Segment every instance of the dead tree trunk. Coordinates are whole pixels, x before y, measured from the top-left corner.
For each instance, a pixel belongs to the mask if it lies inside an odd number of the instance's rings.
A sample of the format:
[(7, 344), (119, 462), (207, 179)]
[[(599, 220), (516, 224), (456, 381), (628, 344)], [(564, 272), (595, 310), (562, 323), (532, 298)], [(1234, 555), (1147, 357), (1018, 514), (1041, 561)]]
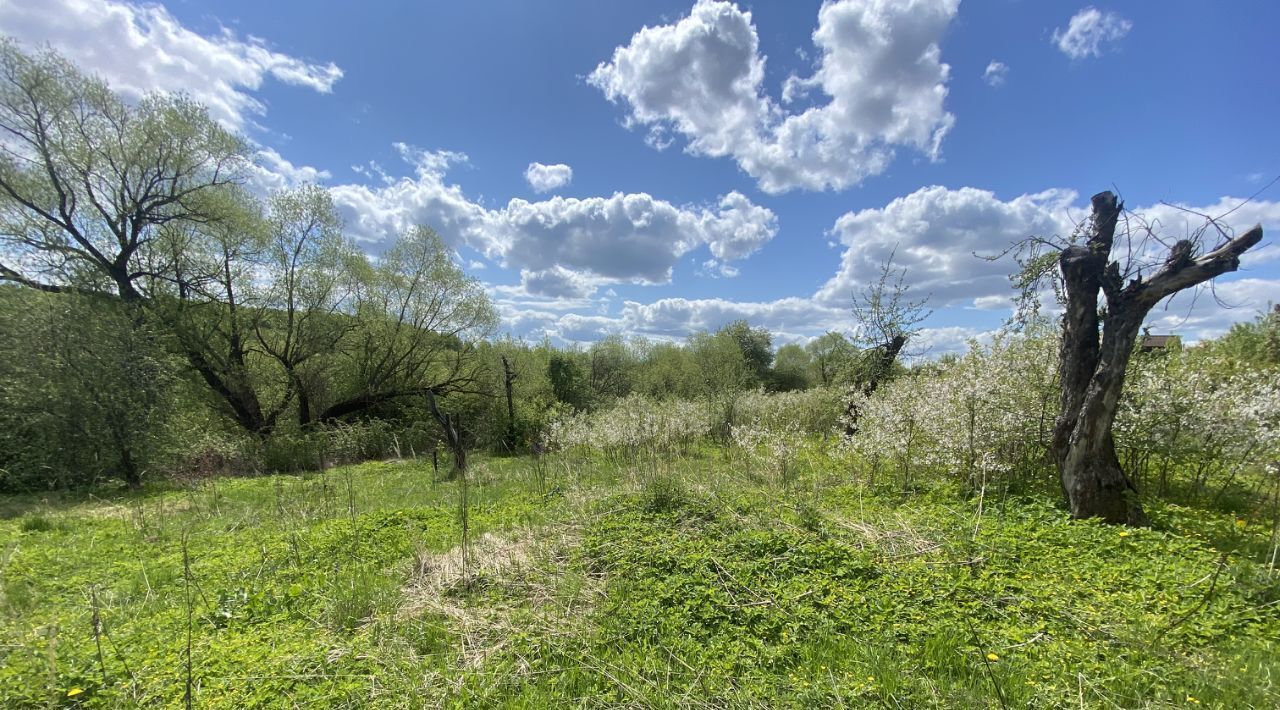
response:
[(513, 452), (517, 443), (513, 393), (513, 386), (516, 376), (506, 355), (502, 355), (501, 359), (504, 375), (504, 385), (508, 415), (506, 431), (504, 438), (504, 444), (509, 452)]
[[(1192, 256), (1196, 244), (1189, 239), (1175, 243), (1162, 267), (1148, 281), (1139, 276), (1124, 285), (1120, 265), (1110, 259), (1118, 219), (1123, 207), (1112, 192), (1101, 192), (1092, 198), (1092, 213), (1085, 244), (1066, 247), (1059, 256), (1059, 265), (1065, 286), (1066, 308), (1063, 316), (1059, 366), (1061, 412), (1055, 425), (1052, 449), (1063, 488), (1073, 518), (1099, 517), (1111, 523), (1144, 525), (1148, 522), (1137, 498), (1137, 489), (1121, 468), (1114, 446), (1113, 427), (1124, 382), (1126, 368), (1142, 324), (1152, 307), (1168, 296), (1238, 268), (1240, 255), (1261, 241), (1263, 231), (1259, 225), (1199, 257)], [(1105, 296), (1105, 315), (1099, 315), (1099, 291)]]
[(857, 434), (860, 415), (860, 404), (863, 399), (871, 397), (882, 382), (892, 374), (892, 370), (898, 356), (908, 340), (907, 336), (899, 334), (894, 336), (887, 342), (875, 347), (867, 371), (856, 386), (863, 397), (852, 397), (846, 407), (844, 422), (846, 436), (851, 437)]
[(453, 454), (454, 460), (454, 465), (449, 478), (461, 478), (465, 480), (466, 470), (466, 452), (457, 415), (441, 413), (437, 405), (433, 390), (427, 390), (427, 398), (430, 411), (442, 430), (446, 443)]

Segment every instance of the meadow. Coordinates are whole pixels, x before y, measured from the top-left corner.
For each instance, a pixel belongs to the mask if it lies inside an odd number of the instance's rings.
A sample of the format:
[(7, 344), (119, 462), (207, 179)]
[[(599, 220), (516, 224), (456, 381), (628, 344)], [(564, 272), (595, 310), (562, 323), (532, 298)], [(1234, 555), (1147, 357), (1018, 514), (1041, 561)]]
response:
[(7, 707), (463, 707), (866, 707), (1275, 707), (1280, 701), (1280, 581), (1269, 567), (1271, 522), (1237, 511), (1164, 502), (1151, 505), (1151, 530), (1072, 520), (1049, 493), (988, 490), (977, 496), (941, 479), (871, 481), (842, 465), (835, 441), (809, 435), (798, 448), (785, 480), (766, 472), (744, 448), (694, 444), (652, 456), (619, 450), (570, 450), (541, 457), (483, 457), (473, 461), (466, 480), (440, 481), (429, 459), (374, 462), (304, 474), (154, 483), (135, 493), (120, 489), (6, 497), (0, 505), (0, 705)]

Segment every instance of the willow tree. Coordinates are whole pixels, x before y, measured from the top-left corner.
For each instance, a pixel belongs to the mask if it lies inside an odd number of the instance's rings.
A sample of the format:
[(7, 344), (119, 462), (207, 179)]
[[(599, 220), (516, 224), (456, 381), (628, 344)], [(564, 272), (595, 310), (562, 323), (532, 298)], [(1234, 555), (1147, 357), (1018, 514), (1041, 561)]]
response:
[(153, 94), (133, 103), (126, 102), (99, 79), (87, 76), (52, 50), (27, 55), (10, 39), (0, 39), (0, 279), (51, 292), (76, 289), (114, 292), (127, 301), (139, 301), (146, 297), (145, 283), (172, 265), (163, 263), (168, 255), (156, 249), (159, 233), (166, 225), (214, 221), (215, 194), (233, 186), (247, 164), (245, 143), (213, 121), (203, 107), (180, 95)]
[[(1146, 517), (1138, 500), (1136, 487), (1121, 468), (1114, 444), (1113, 427), (1125, 379), (1126, 369), (1144, 320), (1153, 307), (1166, 298), (1238, 268), (1240, 256), (1262, 240), (1262, 226), (1257, 226), (1234, 238), (1211, 222), (1191, 238), (1179, 240), (1150, 268), (1148, 247), (1159, 242), (1150, 228), (1137, 229), (1140, 234), (1121, 234), (1131, 241), (1125, 258), (1112, 260), (1123, 204), (1109, 191), (1092, 196), (1092, 213), (1078, 241), (1061, 248), (1056, 259), (1063, 286), (1064, 309), (1059, 362), (1061, 410), (1055, 426), (1052, 451), (1073, 518), (1099, 517), (1110, 523), (1146, 524)], [(1219, 240), (1208, 252), (1200, 253), (1205, 234), (1219, 234)]]

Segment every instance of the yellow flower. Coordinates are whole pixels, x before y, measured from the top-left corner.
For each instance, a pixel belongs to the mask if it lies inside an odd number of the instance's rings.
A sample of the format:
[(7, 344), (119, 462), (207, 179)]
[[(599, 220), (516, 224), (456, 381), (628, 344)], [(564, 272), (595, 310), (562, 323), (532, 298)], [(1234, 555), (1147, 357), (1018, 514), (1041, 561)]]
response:
[(1189, 703), (1195, 704), (1199, 704), (1200, 702), (1198, 699), (1192, 696), (1188, 695), (1185, 700)]
[(1130, 534), (1129, 531), (1122, 531), (1119, 533), (1119, 537), (1126, 537)]
[(1237, 527), (1242, 529), (1246, 527), (1247, 523), (1245, 519), (1237, 519), (1235, 523)]
[(67, 697), (72, 697), (80, 694), (84, 692), (83, 688), (78, 687), (74, 687), (70, 689), (66, 692)]
[(999, 656), (994, 653), (987, 653), (986, 657), (988, 661), (999, 661)]

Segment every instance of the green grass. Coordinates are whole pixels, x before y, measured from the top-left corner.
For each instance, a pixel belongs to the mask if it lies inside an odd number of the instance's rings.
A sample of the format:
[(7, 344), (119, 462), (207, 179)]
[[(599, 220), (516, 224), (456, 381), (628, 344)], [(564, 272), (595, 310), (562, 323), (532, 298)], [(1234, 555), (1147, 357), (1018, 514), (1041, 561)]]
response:
[(1270, 528), (1263, 522), (1185, 506), (1153, 505), (1154, 530), (1131, 530), (1069, 520), (1050, 498), (988, 496), (982, 505), (941, 484), (911, 494), (866, 488), (816, 462), (785, 491), (751, 476), (713, 449), (642, 473), (603, 463), (551, 461), (543, 484), (529, 459), (483, 459), (474, 467), (468, 498), (471, 541), (466, 555), (459, 547), (458, 483), (433, 482), (429, 465), (373, 463), (308, 475), (211, 480), (194, 487), (156, 486), (144, 491), (11, 498), (0, 501), (0, 707), (182, 706), (189, 676), (196, 707), (531, 707), (928, 707), (1280, 707), (1280, 579), (1264, 567)]

